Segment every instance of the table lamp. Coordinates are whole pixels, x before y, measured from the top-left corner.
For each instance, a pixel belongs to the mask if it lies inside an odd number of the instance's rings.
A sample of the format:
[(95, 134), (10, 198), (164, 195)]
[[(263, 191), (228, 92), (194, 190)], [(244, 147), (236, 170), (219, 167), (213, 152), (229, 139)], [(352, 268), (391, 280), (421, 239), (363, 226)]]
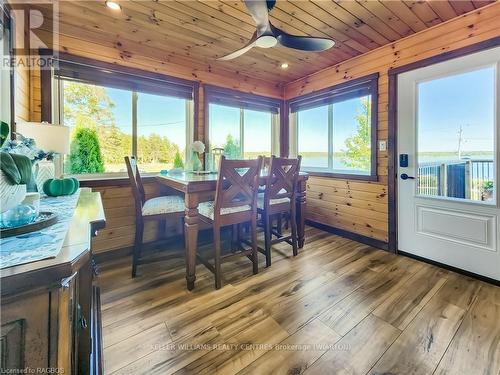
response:
[[(68, 154), (70, 150), (70, 144), (69, 140), (70, 134), (70, 127), (59, 125), (53, 125), (46, 122), (37, 123), (35, 122), (16, 123), (16, 132), (21, 134), (25, 137), (34, 139), (37, 147), (43, 151), (61, 155)], [(53, 161), (44, 160), (37, 163), (35, 173), (35, 178), (38, 190), (41, 194), (43, 191), (43, 184), (47, 179), (54, 178), (56, 174), (56, 168)], [(63, 172), (58, 170), (58, 176)]]

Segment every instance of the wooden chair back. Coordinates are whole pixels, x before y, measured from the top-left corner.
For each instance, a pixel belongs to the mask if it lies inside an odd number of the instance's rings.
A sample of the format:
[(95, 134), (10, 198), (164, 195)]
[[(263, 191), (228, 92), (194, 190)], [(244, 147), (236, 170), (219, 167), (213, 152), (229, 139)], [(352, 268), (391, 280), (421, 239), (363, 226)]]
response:
[(252, 212), (256, 212), (257, 191), (259, 186), (259, 181), (262, 164), (262, 157), (252, 160), (229, 160), (222, 156), (220, 161), (219, 172), (216, 189), (214, 213), (215, 217), (219, 216), (221, 208), (234, 208), (249, 205)]
[(267, 209), (272, 199), (278, 199), (289, 198), (292, 203), (295, 201), (296, 188), (301, 164), (301, 156), (295, 159), (287, 158), (280, 158), (273, 156), (270, 158), (269, 171), (266, 180), (266, 185), (264, 193), (264, 207)]
[(138, 166), (137, 165), (137, 160), (135, 156), (125, 156), (125, 161), (132, 191), (134, 196), (136, 208), (136, 214), (140, 213), (142, 217), (142, 208), (146, 200), (145, 191), (142, 182)]

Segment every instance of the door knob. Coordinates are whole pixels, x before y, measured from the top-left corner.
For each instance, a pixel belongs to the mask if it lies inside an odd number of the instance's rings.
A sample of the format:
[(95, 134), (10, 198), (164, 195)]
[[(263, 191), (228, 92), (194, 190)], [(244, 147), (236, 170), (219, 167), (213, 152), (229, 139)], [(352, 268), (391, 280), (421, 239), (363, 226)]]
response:
[(416, 178), (412, 176), (408, 176), (406, 173), (402, 173), (404, 174), (400, 174), (402, 175), (400, 176), (402, 180), (413, 179), (414, 179)]

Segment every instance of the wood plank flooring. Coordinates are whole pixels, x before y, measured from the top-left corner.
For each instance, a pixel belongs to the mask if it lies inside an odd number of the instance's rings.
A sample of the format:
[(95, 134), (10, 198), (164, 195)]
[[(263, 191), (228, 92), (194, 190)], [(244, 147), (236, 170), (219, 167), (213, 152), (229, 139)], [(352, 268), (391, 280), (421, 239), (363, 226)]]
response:
[(189, 292), (185, 289), (184, 260), (170, 255), (163, 260), (140, 266), (137, 279), (130, 279), (130, 257), (101, 265), (102, 306), (105, 374), (361, 374), (500, 374), (500, 287), (495, 286), (408, 258), (394, 255), (312, 228), (307, 228), (305, 248), (294, 259), (287, 244), (275, 245), (272, 268), (264, 268), (264, 257), (260, 256), (260, 273), (253, 277), (251, 263), (244, 258), (223, 265), (225, 282), (222, 289), (215, 291), (213, 275), (202, 266), (198, 265), (195, 291)]

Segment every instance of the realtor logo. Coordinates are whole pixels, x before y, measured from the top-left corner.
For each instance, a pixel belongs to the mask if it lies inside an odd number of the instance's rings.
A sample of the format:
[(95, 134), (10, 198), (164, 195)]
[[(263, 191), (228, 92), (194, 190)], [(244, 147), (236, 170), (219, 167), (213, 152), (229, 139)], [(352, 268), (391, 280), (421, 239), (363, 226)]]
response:
[[(5, 68), (5, 62), (8, 61), (11, 68), (13, 66), (17, 69), (29, 69), (33, 68), (46, 69), (50, 69), (52, 58), (57, 51), (58, 43), (59, 26), (58, 19), (58, 2), (33, 0), (28, 1), (18, 0), (9, 1), (8, 5), (2, 5), (3, 10), (2, 31), (0, 37), (10, 39), (7, 41), (3, 39), (3, 45), (8, 45), (11, 55), (9, 59), (2, 59), (2, 68)], [(7, 49), (3, 48), (4, 54)]]

